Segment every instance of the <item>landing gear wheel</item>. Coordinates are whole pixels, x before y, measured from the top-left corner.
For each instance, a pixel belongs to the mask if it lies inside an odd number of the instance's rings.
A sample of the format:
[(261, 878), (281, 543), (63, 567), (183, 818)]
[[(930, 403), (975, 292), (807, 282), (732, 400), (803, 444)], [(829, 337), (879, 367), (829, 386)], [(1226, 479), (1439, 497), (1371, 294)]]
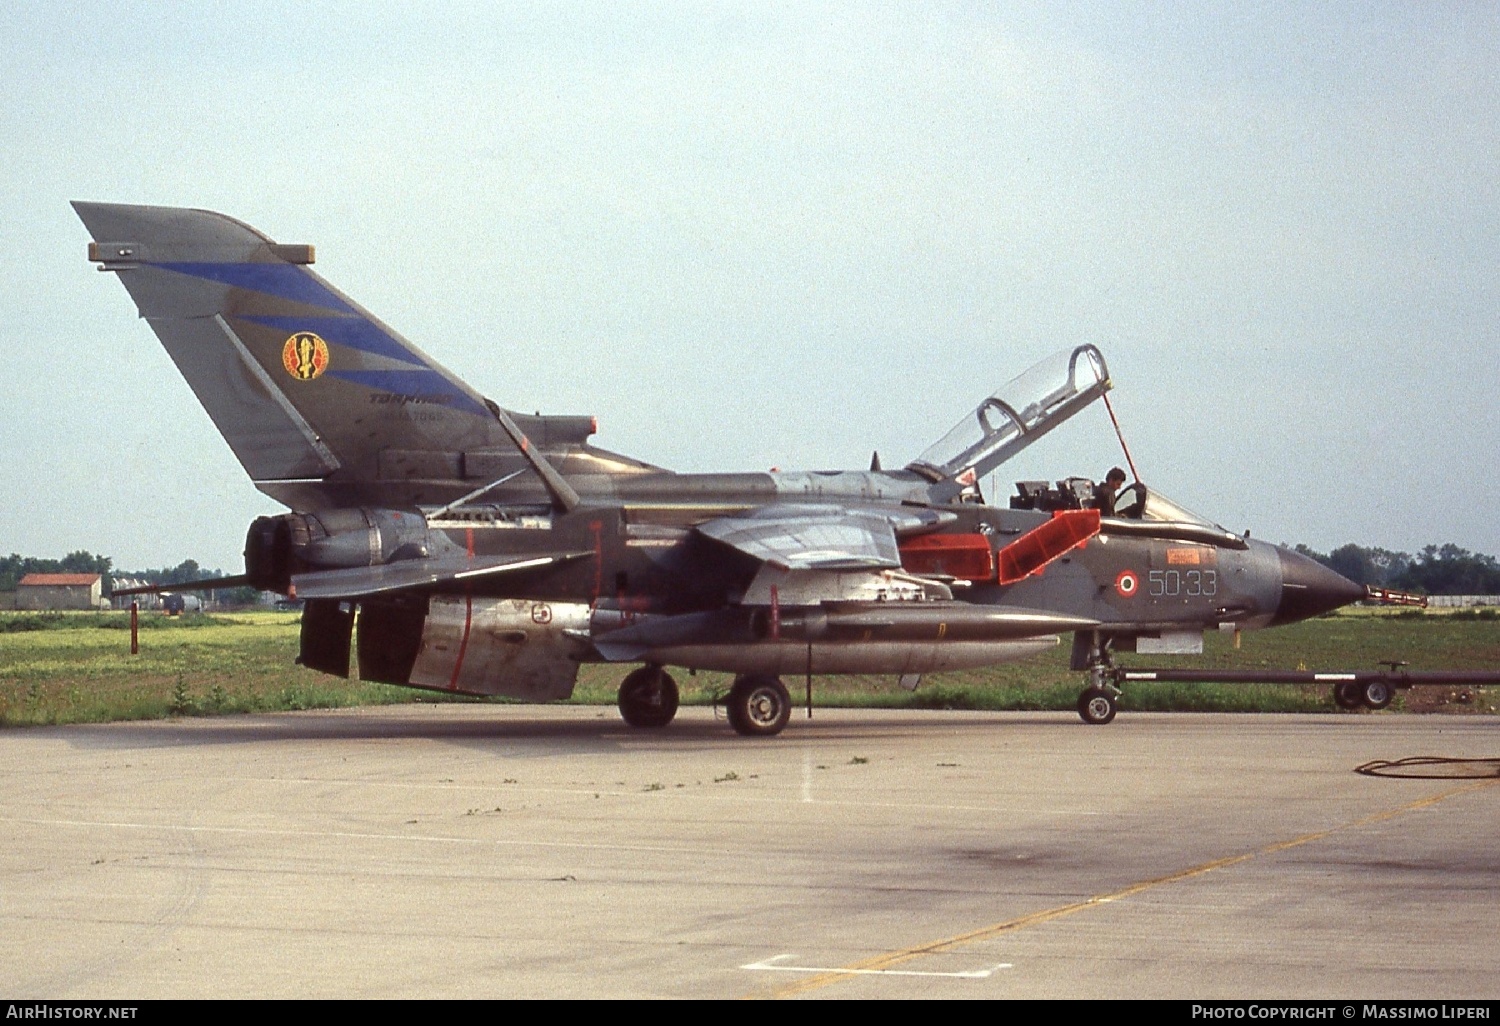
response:
[(1085, 723), (1100, 725), (1108, 724), (1115, 717), (1117, 709), (1116, 696), (1105, 688), (1091, 687), (1082, 692), (1078, 700), (1077, 707), (1080, 716)]
[(1333, 691), (1333, 699), (1338, 708), (1351, 711), (1360, 708), (1364, 705), (1363, 692), (1363, 687), (1354, 681), (1342, 681), (1335, 685)]
[(618, 706), (622, 717), (628, 725), (638, 728), (658, 728), (666, 726), (674, 717), (679, 705), (679, 692), (674, 680), (661, 666), (644, 666), (630, 673), (621, 684), (618, 694)]
[(780, 733), (790, 719), (792, 705), (788, 691), (779, 678), (772, 676), (751, 675), (737, 678), (726, 701), (727, 715), (731, 725), (740, 735), (769, 737)]
[(1372, 681), (1363, 685), (1361, 693), (1361, 702), (1373, 710), (1379, 710), (1387, 708), (1392, 702), (1395, 696), (1395, 689), (1389, 684), (1383, 681)]

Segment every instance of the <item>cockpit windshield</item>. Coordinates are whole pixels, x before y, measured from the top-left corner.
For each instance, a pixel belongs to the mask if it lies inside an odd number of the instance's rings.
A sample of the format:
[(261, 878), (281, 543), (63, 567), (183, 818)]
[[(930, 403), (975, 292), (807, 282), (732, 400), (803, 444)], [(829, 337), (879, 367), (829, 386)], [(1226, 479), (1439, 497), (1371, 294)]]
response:
[[(1240, 549), (1247, 548), (1246, 540), (1137, 482), (1122, 489), (1115, 498), (1113, 512), (1105, 514), (1101, 529), (1103, 533), (1172, 538)], [(1050, 485), (1047, 481), (1021, 481), (1016, 483), (1017, 494), (1010, 498), (1010, 508), (1047, 512), (1099, 508), (1099, 495), (1093, 480), (1072, 476)]]
[(1090, 404), (1112, 387), (1105, 361), (1097, 347), (1088, 344), (1056, 353), (1014, 379), (984, 401), (907, 468), (937, 482), (971, 475), (978, 479)]
[(1145, 485), (1137, 483), (1123, 490), (1117, 504), (1118, 509), (1131, 511), (1135, 518), (1145, 520), (1178, 523), (1188, 523), (1217, 528), (1220, 532), (1227, 529), (1191, 511), (1157, 492), (1147, 489)]

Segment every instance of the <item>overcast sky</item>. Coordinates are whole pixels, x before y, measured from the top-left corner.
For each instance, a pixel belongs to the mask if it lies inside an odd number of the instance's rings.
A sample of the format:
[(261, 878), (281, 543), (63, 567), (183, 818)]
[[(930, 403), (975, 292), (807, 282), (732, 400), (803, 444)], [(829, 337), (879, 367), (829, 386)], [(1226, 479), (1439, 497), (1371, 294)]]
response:
[[(232, 214), (283, 242), (316, 244), (318, 271), (497, 402), (522, 410), (599, 415), (598, 444), (680, 471), (863, 468), (878, 449), (886, 466), (905, 464), (996, 387), (1062, 346), (1095, 342), (1111, 364), (1115, 407), (1143, 479), (1180, 503), (1238, 531), (1326, 550), (1349, 541), (1406, 550), (1443, 542), (1500, 555), (1500, 6), (1474, 3), (1143, 4), (403, 3), (45, 3), (1, 5), (0, 317), (0, 551), (52, 557), (87, 548), (128, 569), (197, 560), (237, 572), (247, 522), (280, 507), (255, 491), (114, 277), (93, 271), (70, 199), (195, 206)], [(996, 474), (1002, 502), (1015, 478), (1098, 476), (1122, 458), (1105, 414), (1095, 407)]]

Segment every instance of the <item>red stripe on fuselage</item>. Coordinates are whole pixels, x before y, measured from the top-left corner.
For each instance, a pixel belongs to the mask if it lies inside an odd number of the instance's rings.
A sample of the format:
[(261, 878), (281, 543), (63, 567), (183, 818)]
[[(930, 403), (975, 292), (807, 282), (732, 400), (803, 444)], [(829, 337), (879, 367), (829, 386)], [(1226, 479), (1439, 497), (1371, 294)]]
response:
[(466, 609), (464, 629), (449, 685), (450, 689), (456, 689), (461, 671), (472, 627), (472, 592), (465, 592)]

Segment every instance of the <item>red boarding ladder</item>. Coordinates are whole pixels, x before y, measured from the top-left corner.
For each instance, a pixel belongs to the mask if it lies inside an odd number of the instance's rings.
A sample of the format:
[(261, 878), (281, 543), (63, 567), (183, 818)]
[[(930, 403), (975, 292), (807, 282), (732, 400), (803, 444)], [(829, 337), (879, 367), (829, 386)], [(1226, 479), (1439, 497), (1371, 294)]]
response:
[(1097, 509), (1054, 511), (1052, 519), (1016, 539), (998, 552), (998, 580), (1001, 585), (1013, 584), (1040, 572), (1046, 565), (1079, 546), (1100, 532), (1101, 516)]

